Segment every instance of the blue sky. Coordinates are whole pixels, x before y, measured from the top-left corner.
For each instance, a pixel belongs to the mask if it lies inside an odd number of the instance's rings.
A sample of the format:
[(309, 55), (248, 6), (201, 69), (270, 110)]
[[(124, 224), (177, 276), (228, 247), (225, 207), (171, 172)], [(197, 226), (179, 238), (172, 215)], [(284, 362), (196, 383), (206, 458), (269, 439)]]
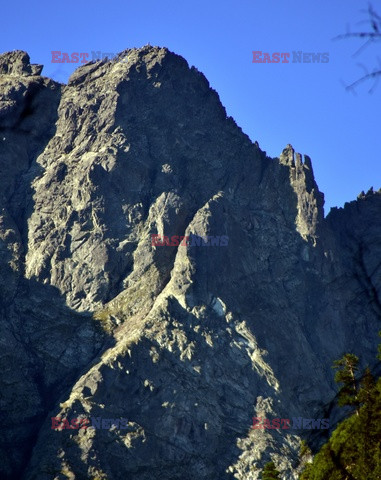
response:
[[(0, 35), (0, 52), (18, 49), (28, 50), (32, 63), (44, 63), (44, 75), (65, 83), (77, 64), (53, 64), (51, 51), (74, 52), (116, 52), (147, 44), (164, 46), (181, 55), (205, 74), (227, 110), (249, 137), (271, 156), (278, 156), (289, 142), (297, 152), (311, 156), (317, 181), (326, 198), (326, 214), (331, 206), (340, 206), (356, 197), (361, 190), (381, 188), (381, 139), (380, 129), (381, 80), (373, 95), (368, 94), (370, 83), (359, 86), (355, 95), (345, 90), (343, 82), (348, 84), (360, 77), (363, 71), (358, 64), (362, 63), (370, 70), (375, 67), (381, 44), (370, 47), (354, 58), (354, 54), (362, 43), (354, 39), (336, 41), (332, 39), (349, 28), (353, 31), (367, 28), (366, 2), (361, 0), (322, 0), (318, 2), (269, 0), (211, 1), (170, 0), (137, 2), (114, 0), (109, 2), (69, 0), (60, 4), (43, 0), (33, 5), (24, 0), (4, 3), (2, 7), (2, 27)], [(252, 50), (266, 52), (329, 52), (329, 63), (252, 63)], [(381, 13), (381, 4), (379, 0), (372, 5)]]

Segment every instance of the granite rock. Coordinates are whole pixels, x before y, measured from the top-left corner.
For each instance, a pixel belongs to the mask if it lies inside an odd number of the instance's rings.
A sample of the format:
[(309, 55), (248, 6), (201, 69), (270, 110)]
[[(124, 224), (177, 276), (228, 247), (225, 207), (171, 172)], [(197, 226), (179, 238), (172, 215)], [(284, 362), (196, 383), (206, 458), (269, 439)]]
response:
[[(335, 407), (336, 390), (331, 369), (332, 362), (347, 351), (360, 355), (362, 363), (376, 367), (377, 336), (381, 315), (381, 192), (372, 190), (324, 217), (324, 197), (315, 182), (311, 160), (287, 145), (278, 158), (270, 158), (230, 118), (203, 74), (166, 48), (147, 46), (122, 52), (115, 60), (91, 62), (75, 70), (66, 86), (40, 76), (42, 68), (30, 65), (28, 53), (17, 51), (0, 55), (0, 406), (0, 478), (33, 480), (69, 479), (257, 480), (265, 462), (272, 458), (287, 480), (297, 478), (299, 441), (305, 437), (315, 449), (327, 438), (329, 430), (252, 429), (252, 417), (283, 418), (328, 418), (332, 428), (343, 413)], [(107, 428), (52, 429), (52, 418), (87, 419)], [(152, 235), (189, 237), (191, 245), (153, 246)], [(216, 244), (205, 244), (205, 237), (213, 237)], [(126, 419), (123, 428), (116, 420)], [(219, 243), (223, 235), (228, 245)]]

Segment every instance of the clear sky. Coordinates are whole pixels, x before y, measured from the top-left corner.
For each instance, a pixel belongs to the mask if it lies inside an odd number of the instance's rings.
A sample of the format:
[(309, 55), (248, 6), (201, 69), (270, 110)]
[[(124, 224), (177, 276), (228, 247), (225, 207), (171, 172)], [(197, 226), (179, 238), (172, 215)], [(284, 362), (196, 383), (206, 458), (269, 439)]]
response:
[[(372, 95), (368, 93), (371, 83), (358, 86), (355, 96), (343, 87), (360, 77), (363, 72), (359, 62), (370, 70), (377, 65), (381, 42), (352, 57), (362, 43), (354, 39), (334, 41), (334, 37), (349, 30), (354, 31), (368, 28), (366, 9), (369, 3), (362, 0), (322, 0), (314, 2), (303, 0), (235, 0), (193, 0), (129, 1), (113, 0), (106, 2), (84, 0), (59, 2), (42, 1), (34, 3), (15, 0), (1, 4), (0, 52), (21, 48), (29, 53), (32, 63), (44, 63), (43, 75), (65, 82), (78, 64), (53, 64), (51, 51), (74, 52), (116, 52), (147, 44), (164, 46), (181, 55), (205, 74), (227, 110), (249, 137), (271, 156), (278, 156), (289, 142), (296, 151), (311, 156), (317, 181), (326, 198), (326, 214), (331, 206), (340, 206), (356, 197), (361, 190), (381, 188), (381, 104), (381, 80)], [(291, 53), (290, 63), (252, 63), (253, 51)], [(329, 63), (292, 63), (292, 51), (329, 53)], [(381, 15), (381, 1), (375, 0), (373, 6)]]

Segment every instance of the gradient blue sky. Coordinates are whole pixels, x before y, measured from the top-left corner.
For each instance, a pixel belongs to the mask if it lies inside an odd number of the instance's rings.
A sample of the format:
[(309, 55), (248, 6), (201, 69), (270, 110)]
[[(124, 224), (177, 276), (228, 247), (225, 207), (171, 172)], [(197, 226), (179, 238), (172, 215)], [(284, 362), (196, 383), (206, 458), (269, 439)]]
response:
[[(164, 46), (181, 55), (205, 74), (213, 88), (219, 93), (222, 103), (248, 136), (271, 156), (278, 156), (289, 142), (296, 151), (311, 156), (317, 181), (326, 198), (326, 214), (331, 206), (340, 206), (356, 197), (361, 190), (381, 188), (381, 124), (380, 120), (381, 80), (373, 95), (368, 94), (369, 82), (356, 89), (356, 95), (346, 91), (343, 85), (359, 78), (363, 72), (357, 63), (362, 63), (370, 69), (375, 68), (381, 44), (369, 48), (353, 59), (353, 55), (361, 44), (357, 39), (333, 41), (334, 37), (350, 28), (353, 32), (367, 27), (366, 2), (361, 0), (323, 0), (312, 2), (293, 0), (282, 2), (278, 0), (202, 1), (170, 0), (137, 2), (114, 0), (109, 2), (69, 0), (60, 4), (44, 0), (34, 4), (24, 1), (4, 2), (1, 9), (2, 25), (0, 36), (0, 52), (16, 49), (27, 50), (33, 63), (44, 63), (43, 75), (65, 82), (78, 64), (53, 64), (51, 51), (74, 52), (116, 52), (147, 44)], [(267, 52), (329, 52), (329, 63), (253, 64), (252, 50)], [(381, 2), (377, 0), (372, 3), (381, 14)]]

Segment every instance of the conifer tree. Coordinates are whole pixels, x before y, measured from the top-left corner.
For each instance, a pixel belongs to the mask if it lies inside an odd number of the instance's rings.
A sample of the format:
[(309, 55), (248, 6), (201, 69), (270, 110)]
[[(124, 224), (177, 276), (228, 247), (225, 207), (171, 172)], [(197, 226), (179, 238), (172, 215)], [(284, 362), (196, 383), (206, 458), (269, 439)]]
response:
[(264, 467), (262, 474), (262, 480), (279, 480), (280, 478), (280, 473), (275, 467), (274, 463), (272, 462), (268, 462)]
[(300, 477), (301, 480), (381, 480), (381, 378), (376, 382), (369, 368), (366, 369), (357, 387), (357, 382), (355, 375), (358, 360), (356, 356), (348, 354), (334, 364), (335, 368), (342, 368), (336, 374), (335, 380), (344, 384), (339, 395), (339, 405), (356, 405), (356, 413), (340, 423), (328, 441), (315, 456), (313, 462), (307, 465)]
[(343, 384), (338, 393), (338, 402), (339, 406), (354, 406), (357, 416), (358, 414), (358, 407), (359, 403), (357, 397), (358, 394), (355, 374), (358, 370), (357, 364), (359, 360), (357, 356), (352, 354), (345, 354), (341, 359), (334, 362), (333, 368), (337, 369), (335, 377), (335, 382)]

